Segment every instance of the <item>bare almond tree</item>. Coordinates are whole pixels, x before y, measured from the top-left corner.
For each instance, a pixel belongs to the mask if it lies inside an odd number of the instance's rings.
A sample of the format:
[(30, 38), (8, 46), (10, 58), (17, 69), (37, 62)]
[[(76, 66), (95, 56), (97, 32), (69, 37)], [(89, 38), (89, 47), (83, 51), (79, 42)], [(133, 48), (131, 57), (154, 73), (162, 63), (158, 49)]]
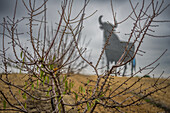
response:
[[(0, 89), (0, 98), (3, 103), (3, 107), (0, 108), (1, 111), (37, 112), (60, 112), (64, 113), (69, 112), (94, 112), (98, 106), (102, 106), (105, 108), (111, 108), (121, 112), (123, 112), (118, 109), (142, 104), (142, 100), (158, 91), (167, 88), (170, 84), (168, 83), (164, 85), (168, 79), (161, 81), (159, 77), (154, 83), (146, 88), (143, 88), (143, 84), (138, 84), (145, 77), (141, 77), (132, 83), (128, 82), (136, 75), (142, 71), (147, 70), (149, 75), (158, 65), (152, 67), (161, 57), (165, 52), (153, 62), (140, 69), (130, 77), (121, 83), (114, 81), (113, 73), (116, 75), (120, 73), (114, 70), (117, 68), (123, 66), (132, 61), (135, 56), (141, 52), (140, 48), (145, 37), (146, 36), (159, 37), (151, 34), (157, 26), (152, 23), (158, 23), (169, 22), (169, 20), (156, 20), (160, 15), (163, 12), (169, 7), (169, 4), (164, 5), (164, 0), (158, 1), (150, 0), (149, 4), (143, 0), (142, 4), (139, 7), (139, 3), (133, 4), (131, 0), (129, 1), (132, 11), (127, 18), (122, 21), (115, 21), (116, 16), (113, 9), (112, 0), (111, 3), (113, 19), (117, 25), (122, 23), (129, 19), (133, 19), (133, 26), (131, 29), (126, 47), (118, 62), (107, 71), (101, 75), (99, 75), (99, 65), (105, 50), (114, 31), (114, 26), (111, 30), (96, 63), (89, 60), (89, 56), (86, 48), (89, 44), (88, 42), (81, 46), (79, 42), (83, 39), (81, 36), (84, 21), (95, 13), (87, 16), (85, 14), (85, 10), (90, 0), (85, 0), (82, 9), (79, 9), (79, 13), (74, 17), (71, 16), (73, 4), (73, 0), (63, 0), (61, 6), (61, 10), (58, 14), (59, 21), (57, 22), (56, 27), (52, 27), (49, 29), (47, 25), (47, 6), (48, 0), (44, 0), (42, 4), (36, 4), (36, 0), (29, 0), (27, 4), (25, 0), (21, 0), (28, 13), (27, 17), (17, 19), (16, 12), (18, 0), (16, 0), (13, 18), (8, 17), (3, 19), (1, 26), (3, 30), (1, 34), (3, 41), (2, 40), (3, 47), (1, 51), (2, 67), (5, 73), (1, 75), (0, 79), (6, 89), (7, 90)], [(83, 86), (79, 86), (78, 90), (73, 88), (76, 84), (67, 76), (83, 69), (88, 66), (90, 66), (96, 74), (96, 80), (88, 80)], [(21, 81), (24, 84), (19, 84), (15, 81), (10, 80), (11, 75), (8, 69), (9, 65), (13, 65), (23, 73)], [(18, 27), (23, 21), (27, 23), (28, 31), (26, 32), (29, 46), (33, 52), (30, 52), (29, 47), (24, 47), (21, 41), (23, 34), (19, 31)], [(6, 39), (10, 42), (9, 46), (13, 53), (13, 59), (7, 56), (8, 49), (5, 44)], [(131, 51), (136, 43), (136, 48), (133, 55), (129, 58), (130, 51)], [(73, 99), (73, 102), (68, 102), (69, 99)], [(123, 100), (117, 100), (123, 96)], [(137, 12), (137, 8), (141, 9)], [(137, 85), (137, 89), (133, 87)], [(168, 37), (166, 36), (158, 36), (161, 37)], [(124, 60), (127, 58), (128, 56), (128, 60)], [(38, 18), (42, 17), (42, 19)]]

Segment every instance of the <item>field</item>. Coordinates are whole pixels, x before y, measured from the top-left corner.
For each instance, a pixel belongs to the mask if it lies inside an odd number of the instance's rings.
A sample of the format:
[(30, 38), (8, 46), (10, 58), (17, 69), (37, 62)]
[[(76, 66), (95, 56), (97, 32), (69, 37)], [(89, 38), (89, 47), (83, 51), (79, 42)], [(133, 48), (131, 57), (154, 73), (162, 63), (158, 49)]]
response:
[[(133, 106), (122, 108), (118, 108), (120, 111), (129, 113), (133, 112), (140, 113), (160, 113), (169, 112), (170, 108), (170, 87), (169, 87), (165, 89), (157, 92), (146, 98), (142, 100), (141, 105), (137, 106)], [(84, 86), (87, 81), (89, 80), (94, 82), (90, 82), (90, 85), (94, 86), (95, 82), (97, 77), (94, 75), (86, 76), (88, 75), (71, 75), (67, 78), (70, 79), (72, 81), (74, 81), (74, 86), (72, 90), (77, 91), (79, 88), (79, 86)], [(138, 87), (142, 84), (142, 89), (144, 89), (154, 84), (156, 80), (157, 79), (149, 78), (143, 78), (142, 80), (132, 87), (134, 89)], [(24, 83), (24, 79), (26, 79), (25, 75), (23, 74), (11, 74), (10, 76), (9, 74), (9, 79), (13, 81), (11, 82), (14, 83), (18, 85), (23, 85)], [(112, 113), (116, 112), (115, 109), (108, 108), (104, 108), (101, 106), (97, 106), (95, 113), (107, 113)], [(16, 101), (13, 99), (9, 96), (8, 95), (10, 92), (8, 89), (8, 86), (7, 86), (1, 82), (0, 83), (0, 90), (4, 92), (8, 97), (9, 100), (13, 103), (12, 101)], [(114, 82), (118, 83), (116, 84), (112, 87), (113, 89), (117, 87), (123, 82), (129, 78), (126, 77), (114, 77)], [(140, 78), (136, 77), (134, 77), (127, 82), (125, 86), (124, 84), (118, 91), (122, 90), (129, 86)], [(11, 89), (14, 93), (15, 96), (16, 94), (16, 98), (20, 99), (21, 102), (24, 102), (24, 100), (22, 97), (21, 92), (20, 94), (17, 88), (11, 87)], [(119, 102), (123, 100), (129, 96), (129, 97), (132, 96), (132, 93), (125, 96), (118, 96), (114, 99)], [(0, 95), (1, 100), (0, 101), (0, 109), (2, 109), (3, 108), (2, 95)], [(73, 99), (68, 99), (71, 97), (65, 97), (65, 100), (69, 102), (70, 101), (75, 100)], [(169, 84), (170, 82), (170, 80), (168, 80), (162, 85)], [(141, 98), (139, 97), (143, 95), (138, 95), (134, 98)], [(165, 80), (160, 78), (159, 83)], [(135, 91), (137, 91), (136, 89), (133, 93), (133, 95), (135, 95)], [(6, 105), (8, 109), (9, 106), (10, 105)], [(130, 100), (126, 102), (129, 102), (133, 100)]]
[[(126, 108), (120, 108), (120, 112), (121, 111), (129, 113), (133, 112), (148, 113), (166, 112), (165, 111), (166, 108), (166, 111), (170, 110), (170, 88), (169, 86), (166, 90), (160, 91), (159, 91), (151, 96), (147, 98), (144, 99), (146, 100), (143, 100), (145, 104), (138, 106), (133, 106)], [(89, 76), (79, 75), (75, 75), (70, 77), (75, 83), (76, 84), (74, 88), (77, 89), (78, 89), (78, 87), (84, 83), (85, 83), (90, 79), (95, 81), (97, 77), (95, 76)], [(140, 82), (133, 87), (133, 89), (137, 88), (139, 85), (145, 83), (142, 88), (144, 89), (148, 87), (149, 85), (153, 84), (156, 80), (157, 79), (147, 78), (143, 78)], [(114, 77), (114, 82), (119, 82), (112, 87), (115, 88), (119, 86), (120, 84), (126, 80), (127, 80), (127, 77)], [(133, 78), (127, 82), (127, 84), (120, 89), (120, 90), (125, 88), (129, 86), (133, 83), (138, 80), (138, 77), (135, 77)], [(100, 106), (99, 105), (95, 113), (105, 113), (106, 111), (106, 109), (105, 109)], [(120, 101), (126, 98), (126, 97), (121, 96), (114, 100)], [(107, 113), (113, 113), (116, 111), (113, 109), (107, 109)], [(163, 81), (165, 79), (161, 79), (159, 82)], [(170, 80), (168, 80), (167, 83), (170, 83)], [(129, 94), (128, 96), (133, 96)], [(162, 109), (163, 107), (164, 109)]]

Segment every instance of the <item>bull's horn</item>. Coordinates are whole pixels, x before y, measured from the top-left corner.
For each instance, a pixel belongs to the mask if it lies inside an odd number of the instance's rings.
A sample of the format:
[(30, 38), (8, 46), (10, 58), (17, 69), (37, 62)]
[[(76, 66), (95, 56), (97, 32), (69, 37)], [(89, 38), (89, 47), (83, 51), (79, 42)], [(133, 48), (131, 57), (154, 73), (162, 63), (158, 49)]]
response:
[(101, 19), (103, 17), (102, 14), (99, 18), (99, 22), (102, 26), (103, 23)]

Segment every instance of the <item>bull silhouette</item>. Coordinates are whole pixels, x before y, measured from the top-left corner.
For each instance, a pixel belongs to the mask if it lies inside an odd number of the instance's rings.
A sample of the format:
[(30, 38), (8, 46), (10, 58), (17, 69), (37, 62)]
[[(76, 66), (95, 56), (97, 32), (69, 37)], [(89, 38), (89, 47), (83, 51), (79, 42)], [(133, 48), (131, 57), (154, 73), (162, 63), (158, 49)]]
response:
[[(104, 45), (108, 39), (109, 35), (111, 35), (110, 40), (109, 38), (109, 42), (106, 46), (105, 51), (107, 63), (107, 70), (109, 70), (109, 63), (113, 63), (113, 62), (117, 63), (122, 55), (124, 51), (126, 46), (127, 46), (127, 42), (123, 41), (120, 41), (118, 37), (115, 32), (115, 28), (117, 28), (117, 24), (115, 21), (115, 25), (113, 25), (107, 22), (102, 22), (102, 14), (99, 18), (100, 30), (101, 28), (104, 32)], [(133, 45), (133, 43), (128, 43), (128, 50), (131, 46), (133, 47), (131, 49), (128, 54), (126, 53), (127, 56), (125, 58), (124, 62), (125, 62), (132, 58), (132, 57), (134, 53), (135, 48), (136, 47), (132, 46)], [(131, 74), (133, 74), (133, 69), (135, 69), (136, 61), (135, 63), (135, 58), (130, 62), (131, 66)], [(123, 75), (124, 77), (127, 67), (127, 65), (125, 65)]]

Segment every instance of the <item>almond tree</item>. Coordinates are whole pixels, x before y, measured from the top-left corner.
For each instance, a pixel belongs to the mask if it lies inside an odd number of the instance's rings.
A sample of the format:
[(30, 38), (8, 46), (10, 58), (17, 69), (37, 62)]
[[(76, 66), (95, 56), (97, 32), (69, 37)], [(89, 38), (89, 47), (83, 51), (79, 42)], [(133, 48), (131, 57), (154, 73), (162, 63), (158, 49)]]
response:
[[(61, 113), (70, 112), (94, 112), (97, 106), (102, 106), (105, 108), (113, 108), (120, 112), (122, 112), (117, 108), (122, 108), (134, 105), (138, 105), (143, 104), (141, 100), (160, 90), (167, 88), (170, 84), (163, 84), (168, 80), (166, 79), (160, 82), (158, 78), (153, 85), (143, 88), (141, 83), (137, 88), (133, 88), (145, 77), (140, 77), (134, 83), (129, 83), (130, 80), (141, 71), (149, 69), (148, 74), (150, 74), (158, 65), (151, 67), (154, 63), (155, 64), (166, 51), (157, 59), (153, 62), (140, 69), (130, 77), (120, 84), (114, 80), (113, 74), (119, 74), (114, 70), (117, 68), (125, 65), (131, 61), (137, 54), (140, 54), (140, 48), (146, 35), (154, 37), (158, 37), (150, 33), (155, 31), (151, 28), (159, 27), (152, 23), (166, 22), (170, 22), (165, 20), (156, 20), (157, 17), (169, 7), (168, 3), (164, 8), (164, 0), (158, 1), (151, 0), (147, 5), (144, 0), (143, 1), (140, 7), (138, 2), (135, 6), (131, 0), (129, 1), (132, 11), (127, 18), (122, 21), (117, 21), (116, 24), (120, 24), (128, 19), (132, 19), (134, 21), (128, 40), (127, 45), (121, 57), (117, 63), (111, 67), (109, 71), (105, 71), (101, 76), (99, 73), (99, 64), (101, 61), (105, 49), (114, 30), (114, 26), (112, 29), (98, 59), (96, 63), (90, 61), (86, 54), (88, 54), (86, 47), (88, 45), (80, 46), (81, 36), (84, 21), (89, 21), (85, 20), (94, 14), (85, 15), (85, 10), (90, 0), (85, 0), (82, 9), (79, 9), (79, 13), (74, 17), (71, 17), (73, 4), (73, 0), (63, 0), (61, 6), (61, 10), (58, 14), (59, 20), (56, 27), (49, 29), (47, 25), (46, 13), (48, 0), (44, 0), (42, 4), (36, 4), (36, 0), (29, 0), (27, 4), (25, 0), (21, 0), (28, 13), (27, 17), (17, 19), (17, 12), (16, 12), (18, 0), (16, 1), (13, 18), (8, 17), (3, 19), (1, 26), (3, 30), (1, 34), (3, 41), (3, 47), (1, 51), (2, 65), (4, 72), (0, 79), (6, 89), (9, 96), (7, 96), (6, 92), (0, 89), (1, 99), (3, 103), (3, 108), (0, 108), (1, 111), (39, 112), (63, 112)], [(88, 80), (83, 86), (79, 86), (79, 89), (74, 89), (74, 82), (67, 76), (72, 72), (76, 72), (76, 70), (81, 70), (89, 65), (92, 68), (96, 75), (96, 81)], [(9, 64), (13, 65), (19, 69), (21, 73), (25, 73), (22, 81), (24, 84), (20, 85), (10, 79)], [(23, 21), (27, 23), (25, 26), (29, 28), (26, 34), (27, 34), (28, 42), (31, 47), (33, 52), (29, 51), (28, 47), (24, 47), (21, 41), (23, 35), (18, 28), (18, 27)], [(6, 39), (10, 42), (9, 46), (13, 53), (13, 59), (7, 56), (8, 49), (5, 44)], [(137, 45), (133, 56), (125, 61), (125, 59), (135, 44)], [(112, 15), (115, 22), (116, 16), (112, 6), (112, 0), (111, 5), (113, 14)], [(71, 103), (67, 102), (68, 96), (75, 100)], [(122, 101), (117, 101), (117, 98), (117, 97), (126, 96)], [(29, 102), (31, 102), (33, 106), (30, 107)], [(139, 7), (140, 11), (135, 10)], [(14, 92), (13, 88), (18, 90)], [(40, 104), (44, 103), (45, 107)], [(167, 36), (159, 36), (163, 38)], [(131, 41), (132, 45), (128, 45)], [(36, 27), (38, 24), (38, 31)], [(24, 98), (17, 98), (22, 96)], [(136, 40), (132, 40), (133, 37)], [(42, 19), (38, 18), (42, 17)]]

